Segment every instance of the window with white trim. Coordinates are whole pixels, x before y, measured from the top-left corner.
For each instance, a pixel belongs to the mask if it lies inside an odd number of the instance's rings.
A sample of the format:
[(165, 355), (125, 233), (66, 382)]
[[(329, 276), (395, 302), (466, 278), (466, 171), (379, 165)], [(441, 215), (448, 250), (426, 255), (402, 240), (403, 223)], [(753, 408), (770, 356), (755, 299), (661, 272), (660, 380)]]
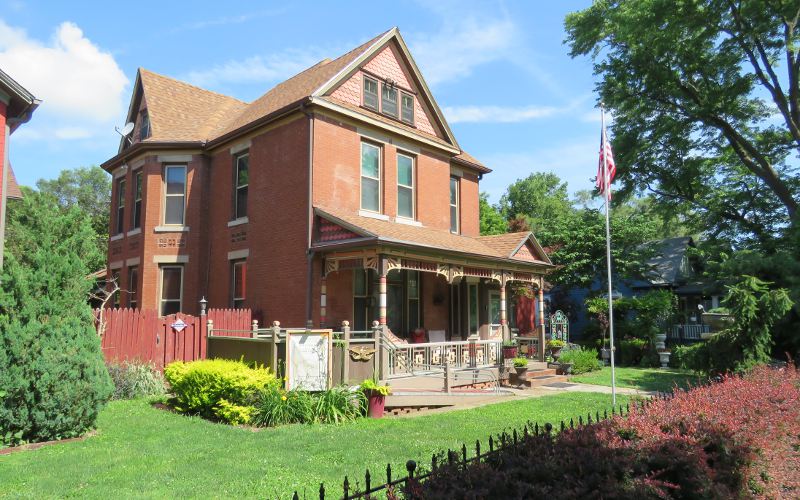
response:
[(139, 136), (140, 141), (147, 139), (150, 135), (151, 130), (150, 124), (149, 115), (146, 110), (141, 113), (140, 124), (140, 138)]
[(238, 260), (231, 263), (231, 276), (232, 280), (231, 287), (231, 302), (233, 308), (243, 308), (246, 296), (246, 260)]
[(117, 268), (117, 270), (112, 271), (112, 281), (111, 286), (116, 288), (113, 294), (112, 307), (117, 308), (121, 307), (121, 291), (120, 272)]
[(164, 223), (167, 225), (184, 225), (185, 221), (186, 174), (186, 165), (169, 165), (165, 167), (165, 200)]
[(459, 224), (460, 211), (459, 202), (459, 178), (455, 176), (450, 176), (450, 232), (458, 234), (460, 229)]
[(236, 162), (234, 204), (234, 219), (242, 218), (247, 216), (248, 186), (249, 188), (249, 154), (245, 153), (236, 157)]
[(143, 186), (143, 174), (141, 169), (133, 173), (134, 181), (134, 190), (133, 199), (132, 221), (131, 228), (136, 229), (141, 227), (142, 192)]
[(374, 212), (381, 212), (381, 199), (380, 195), (381, 185), (381, 179), (380, 156), (381, 148), (370, 143), (362, 142), (361, 145), (361, 209)]
[(413, 125), (414, 121), (414, 97), (406, 92), (401, 92), (401, 120), (409, 124)]
[(414, 158), (405, 154), (398, 153), (397, 158), (397, 201), (398, 205), (397, 210), (397, 216), (405, 218), (414, 219), (415, 215), (415, 185)]
[(379, 111), (378, 96), (378, 84), (376, 80), (370, 77), (364, 76), (363, 87), (363, 105), (375, 111)]
[(124, 218), (126, 190), (126, 180), (123, 178), (118, 180), (117, 187), (117, 203), (116, 226), (116, 234), (121, 234), (124, 230)]
[(386, 83), (382, 83), (381, 108), (382, 113), (395, 118), (398, 118), (398, 92), (397, 88)]
[(181, 265), (164, 265), (160, 267), (161, 277), (160, 306), (159, 310), (162, 317), (180, 312), (182, 307), (183, 273), (184, 267)]

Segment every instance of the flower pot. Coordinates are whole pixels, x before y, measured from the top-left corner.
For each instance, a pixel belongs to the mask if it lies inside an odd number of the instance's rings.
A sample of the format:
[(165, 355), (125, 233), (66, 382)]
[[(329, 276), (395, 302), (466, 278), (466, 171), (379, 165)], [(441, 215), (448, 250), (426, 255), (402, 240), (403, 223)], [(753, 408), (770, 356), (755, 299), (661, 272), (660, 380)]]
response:
[(385, 396), (378, 393), (371, 393), (368, 397), (368, 416), (371, 418), (382, 418), (384, 412), (385, 404)]
[(517, 346), (504, 346), (502, 349), (504, 359), (512, 359), (518, 356), (517, 355), (518, 350)]
[(528, 368), (526, 367), (515, 367), (516, 375), (516, 381), (518, 387), (524, 385), (527, 380), (527, 376)]
[(657, 350), (661, 350), (665, 349), (665, 343), (667, 336), (666, 334), (656, 334), (655, 337), (655, 345)]
[(667, 351), (661, 351), (663, 352), (659, 352), (659, 356), (662, 370), (663, 369), (667, 369), (668, 368), (671, 352)]
[(558, 360), (558, 359), (560, 356), (562, 349), (563, 348), (557, 348), (555, 349), (551, 349), (550, 354), (551, 352), (551, 355), (554, 360)]

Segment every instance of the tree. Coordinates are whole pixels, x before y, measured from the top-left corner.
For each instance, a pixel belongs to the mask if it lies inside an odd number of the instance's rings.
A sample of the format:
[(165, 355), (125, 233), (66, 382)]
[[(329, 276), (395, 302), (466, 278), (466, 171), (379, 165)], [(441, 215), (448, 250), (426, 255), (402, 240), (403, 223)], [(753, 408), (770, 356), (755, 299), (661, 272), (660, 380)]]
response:
[(36, 186), (40, 192), (54, 196), (61, 208), (79, 207), (90, 219), (92, 227), (102, 241), (104, 246), (108, 236), (111, 188), (111, 181), (109, 175), (99, 167), (92, 166), (65, 170), (61, 171), (56, 179), (41, 179), (37, 181)]
[(507, 233), (508, 224), (499, 211), (488, 202), (488, 193), (480, 193), (479, 199), (480, 231), (480, 235), (492, 235)]
[(88, 263), (98, 258), (97, 248), (92, 241), (94, 232), (83, 212), (76, 207), (62, 209), (52, 197), (26, 189), (24, 199), (11, 205), (9, 212), (6, 260), (0, 283), (0, 430), (0, 445), (77, 436), (93, 426), (98, 413), (112, 389), (93, 324), (94, 319), (86, 298), (93, 283), (87, 277), (90, 270)]
[(523, 179), (519, 179), (508, 187), (507, 191), (500, 200), (500, 208), (504, 217), (508, 220), (524, 216), (527, 220), (531, 230), (536, 234), (547, 230), (573, 211), (567, 191), (567, 183), (562, 181), (556, 174), (550, 173), (536, 172)]
[(597, 86), (601, 99), (614, 114), (614, 143), (623, 195), (649, 189), (659, 202), (672, 207), (691, 206), (706, 224), (711, 235), (727, 237), (742, 245), (753, 244), (767, 248), (779, 243), (787, 226), (798, 225), (797, 213), (800, 182), (790, 159), (800, 153), (800, 32), (798, 28), (800, 4), (791, 0), (686, 0), (601, 0), (584, 10), (567, 16), (565, 25), (572, 56), (591, 55), (599, 82)]

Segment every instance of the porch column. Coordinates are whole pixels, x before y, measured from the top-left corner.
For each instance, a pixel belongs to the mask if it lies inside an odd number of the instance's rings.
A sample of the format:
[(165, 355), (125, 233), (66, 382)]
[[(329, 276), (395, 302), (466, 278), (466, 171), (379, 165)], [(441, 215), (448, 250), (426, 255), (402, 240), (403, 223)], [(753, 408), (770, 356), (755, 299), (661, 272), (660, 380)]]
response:
[(510, 340), (510, 332), (507, 326), (506, 289), (504, 282), (506, 280), (502, 280), (500, 288), (500, 322), (503, 340)]
[(540, 361), (545, 361), (545, 345), (546, 341), (545, 336), (544, 309), (543, 289), (540, 286), (538, 293), (538, 305), (539, 327), (539, 341), (540, 347), (539, 351)]
[(326, 315), (327, 290), (326, 285), (326, 279), (324, 276), (321, 278), (320, 299), (320, 328), (325, 328), (327, 320)]
[(387, 278), (386, 274), (382, 274), (379, 278), (379, 322), (380, 326), (385, 327), (387, 323)]

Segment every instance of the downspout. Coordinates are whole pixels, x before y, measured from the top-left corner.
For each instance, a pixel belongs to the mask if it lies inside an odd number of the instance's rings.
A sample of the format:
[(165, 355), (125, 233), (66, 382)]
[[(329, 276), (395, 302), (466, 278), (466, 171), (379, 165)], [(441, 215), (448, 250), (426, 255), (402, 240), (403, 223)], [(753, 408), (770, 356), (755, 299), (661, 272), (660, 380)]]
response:
[(313, 220), (313, 161), (314, 139), (314, 120), (313, 113), (307, 111), (307, 103), (303, 103), (300, 110), (308, 117), (309, 123), (309, 135), (308, 142), (309, 146), (308, 157), (308, 186), (307, 201), (308, 205), (307, 214), (307, 271), (306, 326), (309, 329), (313, 327), (313, 268), (314, 252), (311, 248), (312, 242)]
[[(207, 218), (210, 214), (211, 168), (211, 158), (206, 154), (202, 154), (203, 176), (203, 200), (201, 204), (201, 211), (202, 209), (201, 220), (204, 214)], [(211, 260), (213, 239), (211, 236), (211, 229), (208, 228), (208, 219), (206, 219), (204, 224), (202, 224), (205, 233), (204, 235), (207, 242), (206, 269), (203, 290), (201, 294), (202, 299), (208, 300), (209, 285), (211, 266)], [(205, 150), (208, 140), (204, 140), (200, 150)]]

